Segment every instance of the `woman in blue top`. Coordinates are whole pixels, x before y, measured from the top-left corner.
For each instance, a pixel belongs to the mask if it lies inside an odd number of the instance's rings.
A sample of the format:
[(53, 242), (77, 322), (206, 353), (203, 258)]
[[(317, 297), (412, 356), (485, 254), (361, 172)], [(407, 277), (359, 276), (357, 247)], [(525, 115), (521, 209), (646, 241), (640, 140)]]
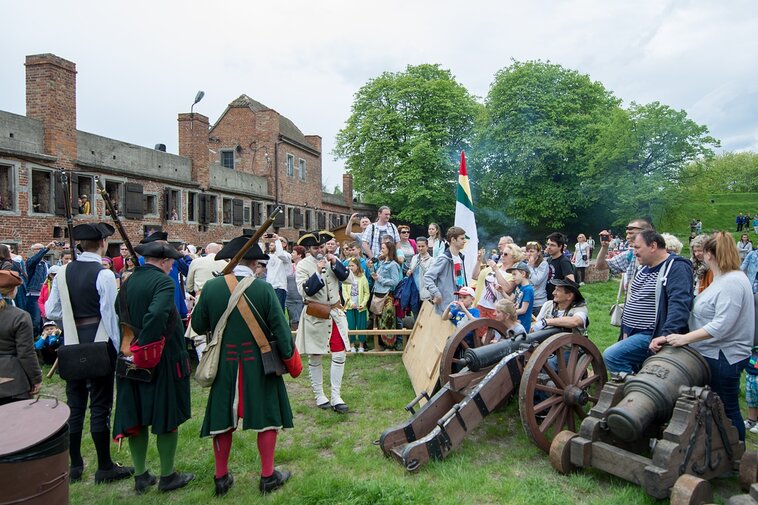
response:
[[(395, 316), (394, 299), (392, 293), (402, 278), (402, 270), (397, 258), (395, 244), (390, 241), (382, 242), (378, 265), (372, 276), (374, 280), (373, 295), (374, 299), (371, 304), (373, 314), (379, 318), (375, 320), (374, 328), (381, 329), (395, 329)], [(396, 336), (383, 335), (381, 338), (385, 346), (390, 347), (394, 346), (396, 342)], [(379, 305), (377, 298), (383, 300), (381, 304), (381, 311), (373, 309)]]

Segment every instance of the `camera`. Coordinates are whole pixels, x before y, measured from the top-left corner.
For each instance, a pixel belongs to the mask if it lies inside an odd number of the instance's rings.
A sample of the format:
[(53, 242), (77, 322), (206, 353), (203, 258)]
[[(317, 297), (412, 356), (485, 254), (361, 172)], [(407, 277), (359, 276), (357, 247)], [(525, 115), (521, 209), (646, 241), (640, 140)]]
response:
[(264, 236), (264, 238), (273, 238), (274, 234), (272, 233), (265, 233)]
[(63, 247), (67, 244), (65, 242), (61, 241), (57, 241), (56, 240), (55, 245), (59, 247)]

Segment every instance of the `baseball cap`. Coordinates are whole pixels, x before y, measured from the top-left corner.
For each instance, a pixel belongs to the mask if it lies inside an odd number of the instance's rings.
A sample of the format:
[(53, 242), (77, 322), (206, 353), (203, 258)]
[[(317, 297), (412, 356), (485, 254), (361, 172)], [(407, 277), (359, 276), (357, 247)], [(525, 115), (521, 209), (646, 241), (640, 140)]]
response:
[(467, 296), (476, 297), (476, 293), (474, 288), (468, 286), (464, 286), (454, 293), (455, 295), (462, 296)]

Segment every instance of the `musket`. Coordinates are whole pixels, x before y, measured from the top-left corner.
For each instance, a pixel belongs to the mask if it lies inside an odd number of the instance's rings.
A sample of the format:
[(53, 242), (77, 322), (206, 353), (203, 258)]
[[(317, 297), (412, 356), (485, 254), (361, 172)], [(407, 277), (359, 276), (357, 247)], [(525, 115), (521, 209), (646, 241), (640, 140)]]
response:
[(71, 254), (74, 261), (77, 259), (77, 255), (76, 248), (74, 244), (73, 233), (73, 219), (71, 202), (72, 204), (72, 196), (70, 193), (69, 179), (64, 167), (60, 167), (61, 183), (64, 195), (64, 202), (65, 214), (68, 232)]
[(238, 252), (229, 262), (223, 270), (217, 275), (222, 276), (231, 273), (235, 267), (240, 261), (249, 249), (255, 244), (256, 244), (265, 231), (272, 225), (277, 215), (282, 212), (282, 206), (277, 206), (268, 217), (266, 221), (260, 226), (253, 236), (249, 238), (242, 248)]
[(112, 219), (124, 243), (128, 250), (132, 260), (132, 262), (135, 267), (139, 265), (138, 256), (131, 243), (111, 199), (100, 178), (96, 176), (95, 179), (98, 191), (101, 196)]

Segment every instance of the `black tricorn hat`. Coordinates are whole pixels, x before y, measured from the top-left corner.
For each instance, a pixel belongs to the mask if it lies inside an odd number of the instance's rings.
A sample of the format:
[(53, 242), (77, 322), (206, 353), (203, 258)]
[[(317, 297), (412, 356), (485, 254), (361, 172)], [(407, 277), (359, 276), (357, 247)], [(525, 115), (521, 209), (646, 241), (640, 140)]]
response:
[(322, 245), (337, 237), (331, 232), (327, 230), (322, 230), (318, 233), (319, 241), (319, 245)]
[(574, 293), (576, 303), (584, 302), (585, 300), (583, 296), (580, 291), (579, 286), (577, 283), (567, 279), (553, 279), (549, 282), (557, 287), (563, 287), (568, 290)]
[(100, 240), (108, 237), (114, 234), (115, 228), (109, 224), (100, 222), (102, 223), (87, 223), (78, 225), (73, 228), (73, 236), (74, 240)]
[(140, 241), (140, 244), (146, 244), (151, 242), (160, 240), (161, 241), (167, 241), (168, 237), (168, 233), (161, 231), (155, 231)]
[(320, 245), (319, 236), (320, 235), (318, 231), (313, 231), (304, 234), (297, 240), (297, 245), (305, 247), (311, 247)]
[[(231, 259), (240, 251), (250, 238), (250, 236), (243, 235), (233, 239), (228, 243), (216, 254), (215, 260)], [(249, 260), (269, 260), (269, 255), (263, 253), (258, 243), (254, 243), (252, 247), (246, 251), (242, 259)]]
[(174, 247), (164, 240), (154, 240), (146, 243), (141, 243), (135, 247), (135, 252), (144, 257), (161, 258), (180, 259), (184, 256)]

